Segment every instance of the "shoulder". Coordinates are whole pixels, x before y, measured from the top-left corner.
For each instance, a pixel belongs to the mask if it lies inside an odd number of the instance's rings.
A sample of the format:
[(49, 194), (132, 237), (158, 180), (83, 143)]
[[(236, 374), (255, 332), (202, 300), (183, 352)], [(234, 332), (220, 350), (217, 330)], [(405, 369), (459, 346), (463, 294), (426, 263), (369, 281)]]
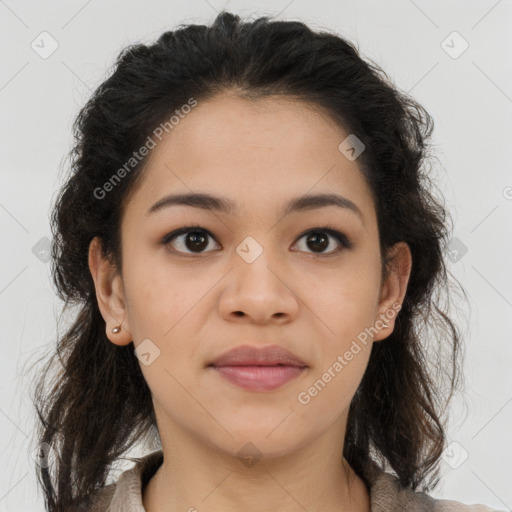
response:
[(100, 489), (97, 493), (92, 496), (92, 503), (89, 512), (108, 512), (108, 507), (111, 505), (112, 499), (116, 491), (117, 483), (114, 482)]
[(436, 504), (435, 512), (500, 512), (494, 509), (482, 504), (465, 504), (455, 500), (451, 500), (437, 499)]
[(409, 512), (500, 512), (482, 504), (465, 504), (456, 500), (437, 499), (423, 492), (401, 487), (398, 478), (391, 474), (382, 471), (375, 479), (371, 486), (371, 512), (389, 512), (397, 510), (406, 510)]
[(79, 505), (72, 509), (70, 512), (109, 512), (108, 508), (111, 504), (116, 488), (117, 483), (111, 483), (95, 492)]
[(141, 457), (133, 457), (128, 459), (136, 463), (121, 473), (116, 481), (104, 486), (88, 497), (87, 502), (71, 512), (110, 512), (110, 509), (121, 510), (134, 509), (134, 507), (142, 507), (142, 489), (153, 475), (156, 471), (163, 461), (163, 450), (158, 450)]

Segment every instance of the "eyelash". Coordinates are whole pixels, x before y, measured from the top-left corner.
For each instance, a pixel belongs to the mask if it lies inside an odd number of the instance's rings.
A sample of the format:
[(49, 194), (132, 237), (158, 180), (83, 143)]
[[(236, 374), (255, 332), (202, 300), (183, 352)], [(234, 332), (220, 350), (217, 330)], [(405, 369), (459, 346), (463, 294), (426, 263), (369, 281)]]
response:
[[(350, 249), (353, 247), (353, 243), (342, 233), (337, 230), (335, 226), (328, 224), (321, 227), (313, 228), (301, 234), (298, 238), (298, 240), (311, 233), (316, 233), (321, 232), (331, 236), (337, 240), (343, 248)], [(174, 239), (183, 234), (187, 234), (193, 231), (197, 231), (213, 238), (218, 243), (214, 236), (206, 229), (199, 226), (184, 226), (173, 231), (164, 236), (160, 244), (167, 247)], [(196, 257), (204, 254), (200, 252), (196, 253), (188, 253), (180, 251), (172, 250), (173, 252), (185, 257)], [(321, 256), (325, 257), (332, 256), (340, 252), (340, 249), (339, 249), (326, 253), (309, 253), (315, 256)]]

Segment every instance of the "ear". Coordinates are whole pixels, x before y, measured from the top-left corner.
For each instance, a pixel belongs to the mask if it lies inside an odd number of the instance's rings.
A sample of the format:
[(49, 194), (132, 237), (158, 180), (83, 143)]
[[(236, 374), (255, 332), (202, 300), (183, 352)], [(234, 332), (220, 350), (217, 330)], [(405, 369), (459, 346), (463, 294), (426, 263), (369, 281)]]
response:
[[(378, 308), (379, 312), (374, 324), (379, 332), (374, 336), (373, 341), (379, 341), (386, 338), (393, 332), (395, 321), (403, 302), (409, 280), (412, 267), (412, 256), (408, 244), (404, 242), (398, 242), (389, 249), (390, 264), (390, 271), (389, 275), (382, 285)], [(383, 327), (385, 323), (389, 327)]]
[[(129, 344), (132, 340), (128, 320), (125, 320), (126, 314), (124, 293), (122, 283), (122, 279), (114, 265), (113, 265), (103, 256), (101, 242), (99, 238), (95, 237), (91, 242), (89, 246), (89, 255), (88, 262), (90, 271), (94, 281), (98, 306), (106, 324), (106, 334), (110, 341), (115, 344), (120, 346)], [(112, 329), (117, 326), (121, 326), (121, 330), (117, 333), (112, 333)]]

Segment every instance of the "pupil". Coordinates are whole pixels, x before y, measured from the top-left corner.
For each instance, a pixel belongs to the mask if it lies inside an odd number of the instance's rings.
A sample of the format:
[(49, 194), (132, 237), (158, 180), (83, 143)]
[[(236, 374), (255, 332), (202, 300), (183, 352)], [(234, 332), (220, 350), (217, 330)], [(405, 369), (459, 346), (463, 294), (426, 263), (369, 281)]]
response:
[(321, 245), (320, 249), (322, 250), (326, 248), (328, 246), (328, 242), (327, 237), (322, 235), (317, 232), (315, 233), (311, 233), (309, 237), (308, 238), (308, 243), (312, 240), (319, 239), (323, 240), (323, 243), (319, 244)]
[[(203, 249), (207, 244), (205, 243), (206, 237), (199, 232), (197, 231), (192, 231), (187, 238), (187, 247), (192, 250), (201, 249)], [(189, 244), (189, 240), (193, 241)], [(201, 242), (202, 239), (202, 244)]]

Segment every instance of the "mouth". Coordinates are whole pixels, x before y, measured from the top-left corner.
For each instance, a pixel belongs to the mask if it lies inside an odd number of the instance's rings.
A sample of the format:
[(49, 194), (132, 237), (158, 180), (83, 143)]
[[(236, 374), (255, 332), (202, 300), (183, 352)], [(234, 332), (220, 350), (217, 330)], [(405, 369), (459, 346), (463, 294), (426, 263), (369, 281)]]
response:
[(280, 387), (303, 374), (308, 367), (304, 361), (288, 350), (278, 345), (272, 345), (259, 348), (255, 346), (242, 345), (222, 354), (207, 366), (228, 382), (246, 390), (257, 391), (271, 391)]
[(298, 377), (306, 371), (307, 366), (296, 366), (284, 364), (277, 364), (275, 365), (227, 365), (221, 366), (209, 365), (217, 374), (230, 383), (249, 391), (263, 392), (264, 391), (272, 391), (282, 386), (292, 380)]
[(283, 366), (306, 367), (306, 363), (293, 353), (283, 347), (276, 345), (272, 345), (259, 348), (255, 346), (243, 345), (234, 348), (222, 354), (209, 364), (216, 367), (233, 366)]

